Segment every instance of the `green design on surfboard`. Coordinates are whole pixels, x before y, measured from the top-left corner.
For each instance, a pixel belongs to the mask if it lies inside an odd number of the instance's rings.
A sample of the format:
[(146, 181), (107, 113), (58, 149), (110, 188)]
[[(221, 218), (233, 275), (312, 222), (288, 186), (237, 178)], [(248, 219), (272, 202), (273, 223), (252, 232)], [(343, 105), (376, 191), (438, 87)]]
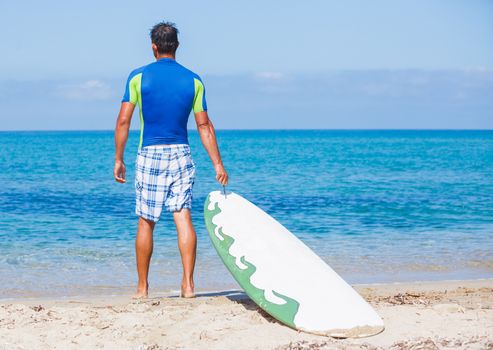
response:
[(226, 266), (236, 280), (245, 291), (249, 297), (255, 301), (262, 309), (289, 326), (295, 328), (294, 319), (299, 307), (299, 303), (295, 300), (279, 293), (273, 290), (272, 293), (286, 302), (283, 304), (276, 304), (269, 301), (264, 297), (264, 290), (257, 288), (250, 282), (250, 278), (257, 269), (254, 265), (246, 260), (243, 255), (239, 260), (248, 267), (245, 269), (241, 269), (237, 266), (235, 257), (230, 254), (229, 250), (234, 241), (232, 237), (224, 233), (221, 226), (218, 230), (224, 240), (222, 241), (218, 239), (214, 232), (217, 226), (212, 221), (213, 217), (221, 212), (217, 202), (213, 210), (209, 210), (210, 196), (208, 196), (205, 203), (204, 210), (204, 217), (206, 226), (214, 246)]

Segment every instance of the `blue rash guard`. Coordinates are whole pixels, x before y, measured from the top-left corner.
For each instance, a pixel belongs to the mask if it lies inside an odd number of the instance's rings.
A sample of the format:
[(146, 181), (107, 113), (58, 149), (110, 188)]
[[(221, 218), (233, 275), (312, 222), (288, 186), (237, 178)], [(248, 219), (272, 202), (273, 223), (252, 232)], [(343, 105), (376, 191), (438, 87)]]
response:
[(195, 113), (207, 110), (204, 86), (199, 76), (178, 63), (174, 59), (162, 58), (155, 62), (132, 71), (128, 79), (122, 102), (128, 102), (135, 105), (139, 104), (141, 127), (139, 149), (146, 146), (162, 144), (188, 144), (187, 122), (192, 108)]

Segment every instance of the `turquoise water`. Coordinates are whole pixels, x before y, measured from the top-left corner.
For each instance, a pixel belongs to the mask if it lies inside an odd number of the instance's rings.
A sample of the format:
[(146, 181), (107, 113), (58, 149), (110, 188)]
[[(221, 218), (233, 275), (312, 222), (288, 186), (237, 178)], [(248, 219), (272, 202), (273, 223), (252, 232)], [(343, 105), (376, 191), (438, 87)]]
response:
[[(356, 283), (493, 277), (493, 131), (218, 131), (218, 137), (225, 164), (231, 176), (229, 189), (241, 194), (268, 212), (305, 242), (347, 280)], [(0, 132), (0, 298), (19, 296), (53, 296), (128, 293), (136, 282), (133, 241), (135, 234), (133, 175), (138, 133), (132, 132), (127, 148), (128, 184), (116, 184), (112, 178), (113, 160), (113, 135), (105, 132)], [(237, 287), (221, 263), (208, 239), (202, 216), (203, 203), (209, 191), (218, 189), (210, 163), (196, 133), (191, 132), (190, 141), (197, 168), (193, 215), (199, 241), (196, 279), (197, 289), (206, 290)], [(150, 275), (151, 288), (163, 292), (176, 290), (179, 285), (181, 268), (175, 233), (171, 218), (168, 214), (156, 227), (154, 255)]]

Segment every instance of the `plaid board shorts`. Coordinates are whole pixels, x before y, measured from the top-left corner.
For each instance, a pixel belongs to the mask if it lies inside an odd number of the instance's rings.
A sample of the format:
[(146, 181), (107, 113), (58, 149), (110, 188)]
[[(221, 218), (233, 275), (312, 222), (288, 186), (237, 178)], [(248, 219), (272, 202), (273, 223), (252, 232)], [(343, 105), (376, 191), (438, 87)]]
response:
[(192, 199), (192, 189), (195, 178), (195, 165), (191, 156), (190, 147), (186, 144), (179, 144), (175, 145), (160, 145), (143, 147), (138, 152), (136, 163), (135, 190), (136, 190), (136, 208), (135, 213), (139, 216), (155, 222), (159, 221), (163, 207), (170, 212), (178, 211), (184, 208), (191, 209)]

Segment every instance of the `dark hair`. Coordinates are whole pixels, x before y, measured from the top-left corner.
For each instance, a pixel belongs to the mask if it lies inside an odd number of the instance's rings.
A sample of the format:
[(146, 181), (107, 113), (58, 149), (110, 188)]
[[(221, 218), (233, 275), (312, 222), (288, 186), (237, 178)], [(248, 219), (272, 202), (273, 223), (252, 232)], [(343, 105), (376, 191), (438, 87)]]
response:
[(168, 22), (160, 22), (153, 26), (150, 32), (151, 42), (157, 46), (158, 53), (163, 54), (175, 54), (176, 51), (179, 44), (178, 39), (178, 32), (179, 32), (174, 23)]

